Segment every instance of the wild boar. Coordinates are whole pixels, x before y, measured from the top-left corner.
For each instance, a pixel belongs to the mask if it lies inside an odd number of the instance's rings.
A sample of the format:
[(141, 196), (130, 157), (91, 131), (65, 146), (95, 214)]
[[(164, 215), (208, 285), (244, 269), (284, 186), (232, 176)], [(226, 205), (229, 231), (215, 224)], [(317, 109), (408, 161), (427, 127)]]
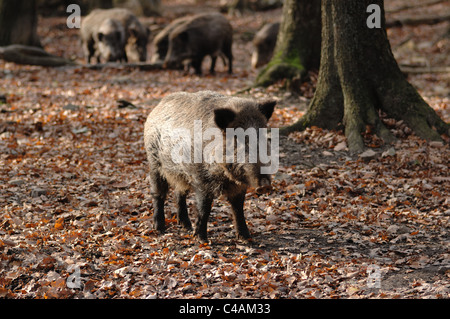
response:
[[(93, 56), (99, 64), (103, 58), (103, 62), (112, 62), (125, 60), (125, 31), (121, 23), (114, 19), (105, 19), (93, 29), (89, 37), (83, 38), (83, 49), (88, 63), (90, 63)], [(82, 32), (87, 30), (82, 28)]]
[[(151, 193), (153, 200), (155, 229), (160, 232), (165, 232), (164, 204), (168, 191), (169, 185), (174, 188), (174, 192), (178, 206), (178, 221), (187, 231), (192, 229), (186, 205), (186, 196), (190, 190), (194, 190), (198, 212), (194, 235), (202, 242), (207, 242), (207, 224), (213, 199), (221, 194), (225, 195), (231, 205), (237, 238), (246, 240), (251, 237), (245, 220), (243, 207), (247, 188), (251, 186), (262, 192), (269, 190), (271, 182), (270, 174), (276, 173), (272, 167), (263, 167), (269, 160), (262, 161), (261, 146), (268, 141), (263, 133), (273, 112), (276, 102), (271, 100), (258, 102), (254, 100), (227, 96), (211, 91), (201, 91), (196, 93), (179, 92), (171, 94), (162, 99), (149, 115), (144, 126), (144, 141), (150, 169), (150, 177)], [(278, 164), (277, 149), (271, 146), (271, 162)], [(250, 147), (259, 144), (260, 154)]]
[(133, 62), (145, 62), (147, 58), (147, 45), (150, 34), (150, 30), (142, 25), (136, 18), (135, 20), (130, 23), (127, 28), (128, 32), (128, 39), (126, 42), (125, 50), (127, 55), (128, 61)]
[(111, 19), (119, 22), (123, 28), (125, 36), (125, 39), (123, 44), (124, 60), (134, 62), (146, 60), (147, 52), (147, 45), (149, 34), (149, 30), (143, 27), (135, 15), (132, 14), (129, 10), (120, 8), (116, 8), (112, 9), (95, 9), (83, 19), (80, 31), (83, 48), (88, 63), (90, 63), (90, 58), (96, 54), (95, 51), (98, 50), (97, 36), (99, 28), (103, 25), (105, 20)]
[(253, 40), (253, 44), (255, 48), (252, 54), (251, 63), (253, 68), (257, 68), (263, 65), (268, 63), (272, 57), (274, 49), (276, 44), (280, 23), (270, 23), (263, 26), (256, 34)]
[[(98, 29), (98, 33), (94, 35), (94, 37), (97, 43), (97, 47), (98, 51), (97, 54), (103, 58), (105, 62), (121, 61), (125, 61), (126, 56), (124, 51), (125, 39), (125, 31), (122, 25), (117, 20), (113, 19), (105, 19)], [(96, 58), (99, 60), (99, 57)]]
[(185, 63), (188, 60), (195, 70), (196, 74), (201, 75), (202, 71), (202, 62), (205, 56), (211, 56), (210, 74), (214, 74), (217, 57), (222, 53), (228, 59), (228, 72), (232, 74), (232, 62), (233, 58), (232, 51), (232, 42), (233, 32), (232, 27), (228, 20), (220, 13), (207, 13), (193, 16), (170, 32), (169, 37), (169, 45), (167, 54), (164, 61), (164, 67), (171, 67)]
[(167, 53), (169, 44), (169, 36), (172, 31), (177, 27), (188, 20), (190, 17), (183, 17), (174, 20), (158, 33), (153, 40), (152, 44), (154, 51), (152, 55), (151, 62), (154, 63), (163, 63)]

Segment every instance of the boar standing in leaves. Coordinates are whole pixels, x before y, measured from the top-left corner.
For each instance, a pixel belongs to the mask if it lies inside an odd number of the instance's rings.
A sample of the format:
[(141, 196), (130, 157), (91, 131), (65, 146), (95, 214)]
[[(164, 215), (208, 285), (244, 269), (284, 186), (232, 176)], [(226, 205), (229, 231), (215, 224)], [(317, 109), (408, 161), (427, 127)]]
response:
[[(149, 30), (143, 27), (135, 15), (126, 9), (118, 8), (112, 9), (96, 9), (83, 19), (80, 31), (83, 48), (88, 64), (92, 57), (97, 57), (97, 62), (99, 62), (99, 56), (104, 56), (103, 50), (107, 48), (114, 52), (121, 51), (105, 61), (128, 61), (132, 62), (145, 61), (147, 56), (147, 45), (149, 34)], [(116, 32), (109, 32), (109, 38), (100, 30), (103, 28), (116, 30)], [(111, 34), (115, 33), (116, 39), (123, 31), (123, 40), (115, 42)]]
[(268, 63), (272, 57), (274, 49), (276, 44), (280, 23), (270, 23), (263, 26), (256, 34), (253, 40), (253, 44), (255, 48), (252, 54), (251, 63), (253, 68), (257, 68), (263, 65)]
[(172, 30), (169, 35), (169, 42), (168, 51), (164, 61), (164, 67), (175, 67), (188, 61), (194, 67), (196, 74), (201, 75), (202, 71), (202, 62), (205, 56), (211, 56), (210, 74), (214, 74), (217, 57), (222, 54), (228, 59), (228, 72), (232, 74), (232, 42), (233, 30), (228, 20), (221, 13), (208, 13), (196, 15), (188, 19)]
[[(266, 127), (275, 107), (276, 101), (257, 102), (253, 100), (227, 96), (209, 91), (202, 91), (195, 93), (180, 92), (167, 95), (148, 116), (144, 130), (144, 141), (150, 168), (151, 193), (153, 200), (155, 229), (161, 232), (165, 232), (164, 202), (168, 192), (169, 185), (173, 187), (178, 207), (178, 222), (187, 230), (192, 229), (186, 206), (186, 197), (189, 190), (194, 190), (198, 213), (194, 234), (200, 241), (207, 242), (207, 223), (214, 198), (222, 194), (226, 196), (231, 205), (236, 236), (245, 240), (251, 238), (246, 223), (243, 210), (246, 191), (248, 186), (256, 187), (258, 192), (270, 190), (270, 175), (263, 170), (263, 164), (259, 159), (249, 162), (249, 141), (245, 140), (245, 161), (227, 161), (224, 150), (227, 143), (225, 136), (230, 131), (226, 128), (244, 130), (253, 129), (257, 132)], [(211, 132), (219, 139), (218, 148), (208, 149), (208, 143), (212, 143)], [(187, 130), (184, 134), (175, 134), (177, 129)], [(205, 136), (205, 140), (198, 140), (199, 134)], [(235, 156), (239, 145), (231, 156)], [(180, 149), (184, 157), (180, 160)]]

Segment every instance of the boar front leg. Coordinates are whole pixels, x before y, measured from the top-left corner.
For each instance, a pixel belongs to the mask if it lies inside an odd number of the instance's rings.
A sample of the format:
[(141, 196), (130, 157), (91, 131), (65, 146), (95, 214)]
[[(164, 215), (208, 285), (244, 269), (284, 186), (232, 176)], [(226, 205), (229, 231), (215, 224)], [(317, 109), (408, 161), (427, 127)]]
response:
[(154, 215), (154, 219), (155, 229), (160, 233), (164, 233), (166, 227), (165, 226), (164, 203), (167, 196), (168, 190), (168, 184), (166, 180), (158, 173), (152, 172), (150, 175), (151, 190), (151, 194), (153, 199)]
[(247, 240), (251, 238), (245, 219), (244, 212), (244, 208), (243, 210), (244, 205), (246, 190), (237, 194), (229, 195), (228, 200), (232, 207), (233, 217), (233, 221), (236, 233), (236, 237), (239, 239)]
[(91, 37), (89, 40), (83, 41), (83, 45), (82, 43), (83, 48), (84, 56), (85, 54), (87, 64), (90, 64), (91, 62), (91, 58), (94, 57), (95, 51), (96, 51), (95, 47), (95, 43), (93, 39)]
[(200, 57), (196, 57), (192, 60), (191, 64), (192, 66), (195, 70), (195, 74), (199, 76), (203, 75), (202, 74), (202, 64), (204, 57), (202, 56)]
[(198, 213), (194, 234), (199, 240), (203, 242), (207, 242), (207, 225), (213, 201), (213, 196), (202, 191), (196, 191), (197, 211), (197, 215)]
[(178, 223), (184, 227), (182, 228), (184, 228), (189, 231), (192, 230), (192, 226), (189, 218), (188, 213), (186, 201), (187, 193), (185, 193), (177, 191), (175, 194), (177, 203), (178, 205)]

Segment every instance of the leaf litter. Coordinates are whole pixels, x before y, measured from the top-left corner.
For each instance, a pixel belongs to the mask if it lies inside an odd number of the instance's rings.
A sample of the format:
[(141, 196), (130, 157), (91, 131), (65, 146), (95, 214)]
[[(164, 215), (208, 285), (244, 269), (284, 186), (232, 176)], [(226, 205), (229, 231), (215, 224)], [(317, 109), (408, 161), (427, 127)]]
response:
[[(0, 298), (450, 298), (449, 220), (450, 216), (450, 152), (448, 144), (424, 142), (416, 137), (403, 123), (384, 118), (385, 125), (400, 139), (395, 145), (383, 145), (375, 135), (365, 134), (366, 144), (371, 146), (369, 156), (349, 155), (343, 133), (313, 128), (280, 139), (280, 168), (274, 179), (272, 193), (259, 196), (250, 189), (245, 204), (246, 218), (254, 240), (249, 244), (235, 240), (229, 205), (221, 199), (215, 200), (209, 224), (210, 243), (200, 245), (177, 225), (175, 204), (170, 193), (168, 200), (167, 233), (158, 237), (153, 230), (153, 208), (148, 185), (146, 160), (142, 137), (143, 125), (148, 114), (161, 98), (173, 91), (211, 89), (232, 95), (254, 80), (257, 73), (248, 66), (251, 45), (238, 36), (236, 43), (236, 72), (231, 76), (219, 70), (216, 76), (199, 77), (176, 71), (140, 71), (122, 68), (97, 71), (81, 67), (55, 69), (16, 65), (0, 61), (3, 75), (0, 80), (5, 98), (1, 105), (0, 142)], [(250, 95), (257, 98), (277, 96), (280, 104), (269, 124), (276, 128), (292, 123), (305, 112), (316, 77), (310, 76), (312, 81), (302, 84), (304, 96), (296, 97), (280, 91), (277, 84), (265, 90), (252, 88)], [(64, 19), (41, 19), (40, 32), (48, 48), (82, 60), (81, 49), (74, 45), (77, 33), (51, 27)], [(411, 79), (423, 96), (446, 122), (450, 119), (448, 96), (438, 94), (434, 84), (444, 85), (441, 78), (413, 75)], [(234, 17), (240, 33), (247, 28), (255, 32), (259, 26), (251, 14)], [(393, 44), (400, 42), (404, 36), (400, 29), (389, 31)], [(264, 19), (273, 19), (278, 11), (263, 14)], [(438, 31), (432, 29), (419, 35), (425, 38)], [(191, 212), (195, 204), (192, 195), (187, 201)], [(441, 61), (442, 57), (435, 49), (431, 57)], [(122, 101), (128, 101), (135, 107), (127, 107)], [(414, 49), (432, 50), (425, 45)]]

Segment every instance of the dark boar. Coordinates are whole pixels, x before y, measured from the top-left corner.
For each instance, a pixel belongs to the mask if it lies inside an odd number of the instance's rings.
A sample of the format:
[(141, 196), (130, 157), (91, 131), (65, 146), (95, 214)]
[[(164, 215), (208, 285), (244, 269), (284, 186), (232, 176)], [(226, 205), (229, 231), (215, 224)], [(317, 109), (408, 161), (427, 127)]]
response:
[(217, 13), (208, 13), (193, 16), (170, 32), (168, 51), (163, 64), (167, 67), (173, 67), (188, 62), (194, 67), (196, 74), (200, 75), (202, 72), (202, 62), (205, 56), (211, 56), (210, 74), (215, 72), (215, 64), (218, 56), (222, 53), (228, 60), (228, 72), (232, 74), (232, 41), (233, 31), (231, 26), (227, 19), (221, 14)]
[(101, 25), (103, 24), (105, 20), (112, 19), (119, 22), (123, 28), (125, 34), (123, 46), (124, 56), (123, 60), (135, 62), (140, 61), (145, 61), (147, 54), (147, 45), (149, 33), (148, 29), (142, 26), (136, 16), (126, 9), (118, 8), (112, 9), (96, 9), (83, 19), (80, 31), (84, 51), (89, 64), (90, 62), (90, 58), (95, 55), (95, 51), (98, 50), (96, 35)]
[(154, 51), (152, 55), (151, 62), (154, 63), (163, 63), (167, 53), (169, 45), (169, 36), (172, 31), (177, 27), (188, 20), (190, 17), (182, 17), (174, 20), (162, 30), (157, 34), (153, 40), (152, 44)]
[(128, 32), (128, 39), (126, 42), (125, 50), (127, 55), (128, 60), (132, 62), (145, 62), (147, 58), (147, 47), (148, 39), (150, 35), (150, 30), (141, 25), (137, 18), (129, 24), (127, 28)]
[[(148, 116), (144, 130), (144, 141), (150, 168), (151, 193), (153, 200), (155, 229), (163, 233), (165, 229), (164, 205), (169, 185), (173, 187), (178, 207), (178, 222), (186, 229), (192, 229), (186, 206), (186, 196), (191, 188), (195, 193), (198, 214), (194, 234), (200, 241), (207, 241), (207, 224), (213, 199), (222, 194), (226, 196), (231, 205), (236, 236), (242, 239), (250, 239), (250, 234), (246, 224), (243, 208), (246, 191), (248, 186), (256, 187), (258, 192), (270, 189), (270, 176), (274, 171), (264, 171), (261, 159), (251, 160), (249, 142), (244, 136), (245, 160), (240, 162), (235, 157), (239, 151), (239, 143), (229, 154), (228, 141), (236, 141), (237, 135), (226, 139), (228, 132), (232, 129), (261, 132), (260, 128), (265, 128), (275, 106), (275, 101), (257, 102), (253, 100), (227, 96), (209, 91), (203, 91), (195, 93), (173, 93), (163, 99)], [(212, 133), (214, 137), (215, 148), (211, 147)], [(255, 144), (260, 143), (262, 139), (259, 134)], [(271, 146), (271, 157), (275, 153)], [(202, 139), (203, 133), (206, 137), (206, 142)], [(227, 160), (230, 153), (233, 160)]]
[(280, 23), (270, 23), (263, 26), (256, 34), (253, 40), (253, 44), (255, 48), (252, 55), (251, 62), (253, 68), (257, 68), (263, 65), (268, 63), (272, 57), (274, 49), (276, 44)]

